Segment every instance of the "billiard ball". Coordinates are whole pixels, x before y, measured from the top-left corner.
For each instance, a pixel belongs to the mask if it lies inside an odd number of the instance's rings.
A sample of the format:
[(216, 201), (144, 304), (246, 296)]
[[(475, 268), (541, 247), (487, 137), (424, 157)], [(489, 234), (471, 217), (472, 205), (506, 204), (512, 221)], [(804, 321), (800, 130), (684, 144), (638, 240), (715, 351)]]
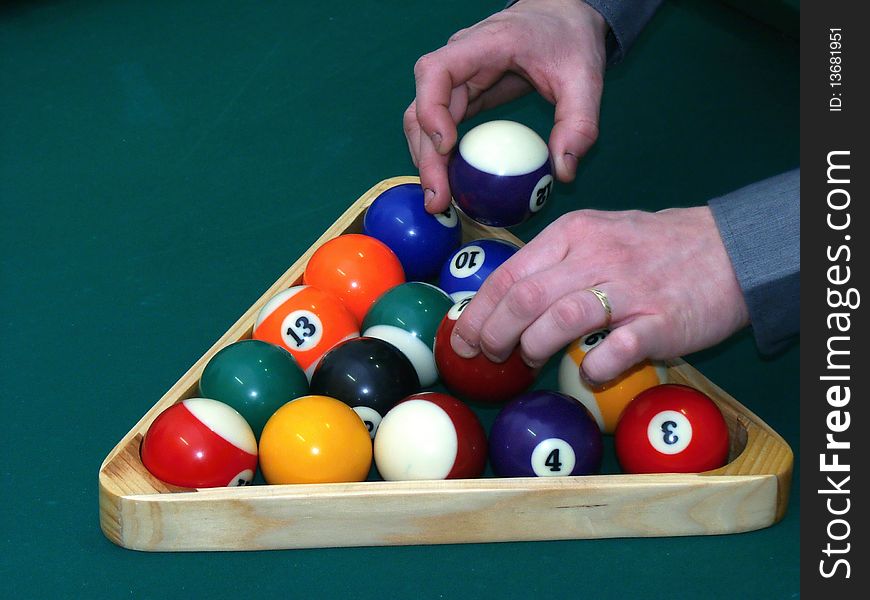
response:
[(494, 239), (479, 239), (465, 244), (455, 251), (443, 266), (439, 278), (439, 287), (450, 295), (453, 300), (457, 301), (471, 293), (478, 291), (485, 280), (492, 272), (519, 250), (517, 246), (507, 241)]
[(530, 387), (537, 376), (539, 370), (530, 368), (522, 359), (519, 348), (513, 350), (506, 361), (502, 363), (493, 362), (481, 353), (472, 358), (464, 358), (455, 353), (450, 343), (450, 337), (461, 314), (473, 296), (469, 296), (453, 305), (440, 324), (435, 337), (434, 356), (439, 375), (445, 386), (454, 394), (465, 400), (486, 403), (501, 403), (521, 393)]
[(438, 375), (433, 352), (435, 334), (440, 322), (452, 305), (450, 298), (439, 288), (423, 282), (408, 282), (393, 288), (380, 297), (367, 314), (362, 324), (363, 335), (381, 339), (397, 347), (410, 361), (416, 370), (421, 386), (426, 387), (433, 385), (437, 381)]
[(309, 395), (290, 401), (277, 410), (266, 423), (260, 439), (260, 467), (264, 478), (268, 484), (352, 482), (365, 480), (370, 470), (372, 459), (372, 442), (366, 426), (354, 410), (346, 404), (336, 399), (318, 395)]
[(450, 206), (445, 212), (433, 215), (425, 211), (422, 187), (415, 182), (395, 186), (381, 193), (366, 210), (363, 223), (363, 233), (383, 241), (399, 258), (407, 280), (412, 281), (428, 280), (437, 276), (445, 260), (461, 244), (461, 227), (457, 212)]
[(328, 396), (340, 400), (353, 408), (364, 422), (373, 438), (384, 415), (400, 400), (420, 390), (420, 385), (416, 370), (407, 357), (395, 346), (380, 339), (368, 337), (360, 337), (343, 342), (325, 354), (312, 375), (311, 394)]
[(719, 468), (728, 460), (729, 442), (728, 427), (720, 410), (707, 395), (691, 387), (679, 384), (662, 384), (643, 391), (626, 407), (615, 431), (615, 447), (617, 458), (623, 470), (628, 473), (694, 473)]
[(394, 252), (384, 243), (370, 236), (362, 234), (344, 234), (330, 240), (319, 247), (310, 258), (303, 275), (303, 283), (334, 293), (345, 305), (360, 324), (373, 303), (385, 292), (395, 286), (405, 282), (405, 276), (400, 261)]
[(455, 204), (469, 217), (488, 226), (505, 227), (519, 224), (542, 209), (552, 191), (554, 169), (547, 145), (535, 131), (524, 125), (512, 121), (496, 120), (476, 126), (463, 136), (448, 163), (448, 181)]
[(603, 452), (602, 435), (594, 419), (584, 405), (575, 399), (559, 392), (542, 390), (528, 392), (512, 400), (501, 409), (493, 423), (490, 433), (490, 460), (494, 473), (503, 477), (538, 476), (543, 477), (594, 474), (600, 470)]
[(291, 354), (282, 347), (255, 339), (244, 339), (228, 345), (217, 352), (208, 362), (203, 370), (199, 383), (200, 396), (222, 401), (238, 411), (250, 425), (258, 438), (263, 427), (270, 416), (287, 401), (308, 394), (308, 379)]
[(615, 430), (620, 415), (629, 402), (644, 389), (667, 382), (667, 374), (665, 366), (658, 362), (644, 361), (631, 368), (612, 381), (595, 387), (590, 387), (580, 375), (580, 367), (585, 356), (591, 349), (599, 345), (611, 331), (603, 329), (588, 334), (576, 340), (569, 345), (560, 363), (558, 375), (559, 390), (581, 401), (591, 411), (603, 433), (612, 434)]
[(257, 443), (252, 429), (241, 415), (228, 405), (212, 399), (200, 398), (190, 398), (167, 408), (156, 417), (147, 430), (140, 448), (141, 460), (148, 471), (158, 479), (169, 484), (189, 488), (203, 488), (247, 485), (252, 481), (257, 467)]
[(447, 479), (473, 478), (482, 475), (486, 461), (486, 437), (485, 432), (476, 414), (466, 405), (452, 396), (435, 392), (423, 392), (406, 398), (389, 411), (382, 421), (374, 441), (374, 458), (377, 469), (382, 478), (389, 481), (402, 480)]
[(303, 285), (289, 288), (278, 293), (269, 300), (259, 312), (252, 333), (253, 338), (278, 345), (288, 350), (309, 379), (322, 355), (341, 341), (359, 336), (359, 323), (341, 301), (331, 293), (312, 286)]

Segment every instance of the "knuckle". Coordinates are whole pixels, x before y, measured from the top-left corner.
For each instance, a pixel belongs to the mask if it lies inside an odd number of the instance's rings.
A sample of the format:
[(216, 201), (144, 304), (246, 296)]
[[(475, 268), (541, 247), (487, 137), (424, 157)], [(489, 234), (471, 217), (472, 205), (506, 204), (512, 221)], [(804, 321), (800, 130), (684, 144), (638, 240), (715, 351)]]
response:
[(586, 212), (582, 210), (576, 210), (561, 216), (554, 222), (554, 226), (562, 230), (572, 231), (585, 229), (589, 226), (590, 220)]
[(589, 319), (589, 311), (580, 299), (575, 295), (570, 295), (562, 298), (555, 302), (551, 308), (553, 321), (557, 328), (561, 330), (567, 330), (576, 329), (578, 325)]
[(469, 28), (464, 28), (457, 31), (451, 35), (448, 39), (448, 43), (454, 43), (464, 37), (469, 30)]
[(526, 317), (537, 316), (544, 309), (545, 295), (545, 291), (538, 281), (525, 279), (520, 281), (513, 285), (505, 297), (506, 306), (511, 312), (520, 317)]
[(410, 136), (418, 129), (416, 109), (416, 103), (412, 103), (405, 111), (403, 115), (403, 128), (406, 136)]
[(590, 145), (595, 143), (599, 136), (599, 126), (597, 120), (585, 119), (580, 119), (572, 125), (572, 128), (577, 135), (589, 141)]
[(501, 350), (502, 340), (492, 327), (484, 327), (480, 332), (480, 343), (483, 348), (492, 353), (499, 353)]
[(413, 70), (416, 79), (418, 80), (436, 68), (437, 58), (435, 57), (435, 53), (428, 53), (418, 58), (415, 64)]
[(522, 29), (515, 26), (513, 20), (509, 18), (503, 12), (497, 12), (467, 29), (472, 30), (482, 38), (491, 38), (498, 35), (509, 35), (515, 33), (519, 34)]
[(418, 158), (419, 169), (424, 171), (428, 171), (433, 170), (437, 168), (439, 163), (436, 157), (428, 153), (422, 153)]
[(507, 295), (516, 282), (516, 278), (509, 268), (503, 266), (494, 271), (486, 280), (481, 289), (495, 304)]
[(642, 341), (638, 335), (632, 330), (625, 328), (616, 328), (607, 340), (611, 346), (613, 353), (621, 357), (629, 359), (640, 359), (642, 352)]
[(618, 216), (619, 218), (617, 222), (618, 223), (625, 227), (630, 228), (633, 233), (641, 233), (645, 227), (649, 227), (651, 224), (649, 218), (652, 214), (639, 210), (633, 209), (620, 212)]
[(478, 330), (470, 324), (460, 319), (454, 327), (454, 334), (458, 336), (467, 343), (474, 343), (479, 339)]
[[(482, 321), (473, 303), (467, 306), (460, 316), (454, 328), (455, 332), (465, 339), (474, 339), (478, 337), (482, 325)], [(473, 338), (466, 337), (473, 336)]]

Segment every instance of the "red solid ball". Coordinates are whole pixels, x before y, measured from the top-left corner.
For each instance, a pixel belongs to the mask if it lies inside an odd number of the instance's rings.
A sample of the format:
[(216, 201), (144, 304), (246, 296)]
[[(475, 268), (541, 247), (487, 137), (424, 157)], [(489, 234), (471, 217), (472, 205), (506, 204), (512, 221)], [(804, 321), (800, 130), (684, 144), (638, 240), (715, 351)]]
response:
[(500, 404), (522, 393), (531, 386), (538, 374), (538, 370), (530, 368), (522, 359), (518, 348), (514, 350), (504, 363), (495, 363), (482, 354), (469, 358), (462, 357), (455, 353), (450, 343), (451, 334), (464, 308), (471, 299), (468, 297), (456, 303), (444, 318), (437, 331), (434, 346), (434, 355), (440, 378), (446, 387), (453, 393), (466, 400), (492, 404)]
[(628, 473), (694, 473), (718, 468), (727, 463), (729, 448), (728, 427), (720, 410), (708, 396), (696, 389), (681, 384), (661, 384), (648, 389), (637, 395), (625, 409), (615, 431), (615, 450), (622, 469)]

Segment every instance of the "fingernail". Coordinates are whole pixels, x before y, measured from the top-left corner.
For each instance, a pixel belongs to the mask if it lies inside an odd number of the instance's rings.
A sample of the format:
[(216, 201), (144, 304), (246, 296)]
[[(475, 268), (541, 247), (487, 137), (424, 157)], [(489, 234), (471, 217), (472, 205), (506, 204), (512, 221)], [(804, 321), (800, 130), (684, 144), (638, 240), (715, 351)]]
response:
[(531, 369), (535, 370), (539, 369), (543, 364), (538, 361), (534, 360), (528, 357), (524, 354), (521, 354), (522, 359), (525, 364)]
[(429, 136), (436, 150), (440, 152), (440, 147), (443, 139), (441, 133), (436, 132)]
[(600, 387), (603, 384), (591, 378), (581, 366), (579, 369), (579, 373), (581, 380), (585, 382), (589, 387), (594, 388)]
[(461, 357), (466, 358), (472, 358), (478, 354), (477, 348), (464, 339), (455, 329), (451, 336), (450, 342), (454, 352)]
[(508, 357), (506, 356), (502, 356), (488, 352), (485, 348), (481, 348), (481, 351), (484, 355), (488, 359), (492, 362), (498, 363), (502, 363), (506, 361)]
[(424, 191), (424, 207), (428, 209), (435, 197), (435, 191), (430, 188), (426, 188)]
[(578, 160), (576, 156), (570, 153), (564, 153), (562, 159), (563, 157), (563, 164), (566, 171), (572, 176), (576, 171), (578, 164)]

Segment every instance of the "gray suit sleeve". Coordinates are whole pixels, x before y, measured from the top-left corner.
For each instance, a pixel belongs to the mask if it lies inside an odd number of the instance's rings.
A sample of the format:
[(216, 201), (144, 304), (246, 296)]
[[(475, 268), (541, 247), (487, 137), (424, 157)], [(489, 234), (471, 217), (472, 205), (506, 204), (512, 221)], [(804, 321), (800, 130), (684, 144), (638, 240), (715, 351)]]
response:
[[(643, 29), (664, 0), (586, 0), (586, 3), (602, 15), (609, 26), (609, 30), (606, 41), (608, 65), (616, 64), (622, 60)], [(520, 0), (509, 0), (508, 7)]]
[(800, 291), (800, 171), (795, 170), (748, 186), (708, 202), (736, 274), (749, 310), (750, 321), (759, 351), (766, 354), (775, 352), (785, 346), (791, 338), (799, 333)]
[(586, 0), (586, 2), (601, 14), (609, 25), (609, 31), (606, 42), (608, 65), (616, 64), (623, 59), (643, 29), (664, 0)]

